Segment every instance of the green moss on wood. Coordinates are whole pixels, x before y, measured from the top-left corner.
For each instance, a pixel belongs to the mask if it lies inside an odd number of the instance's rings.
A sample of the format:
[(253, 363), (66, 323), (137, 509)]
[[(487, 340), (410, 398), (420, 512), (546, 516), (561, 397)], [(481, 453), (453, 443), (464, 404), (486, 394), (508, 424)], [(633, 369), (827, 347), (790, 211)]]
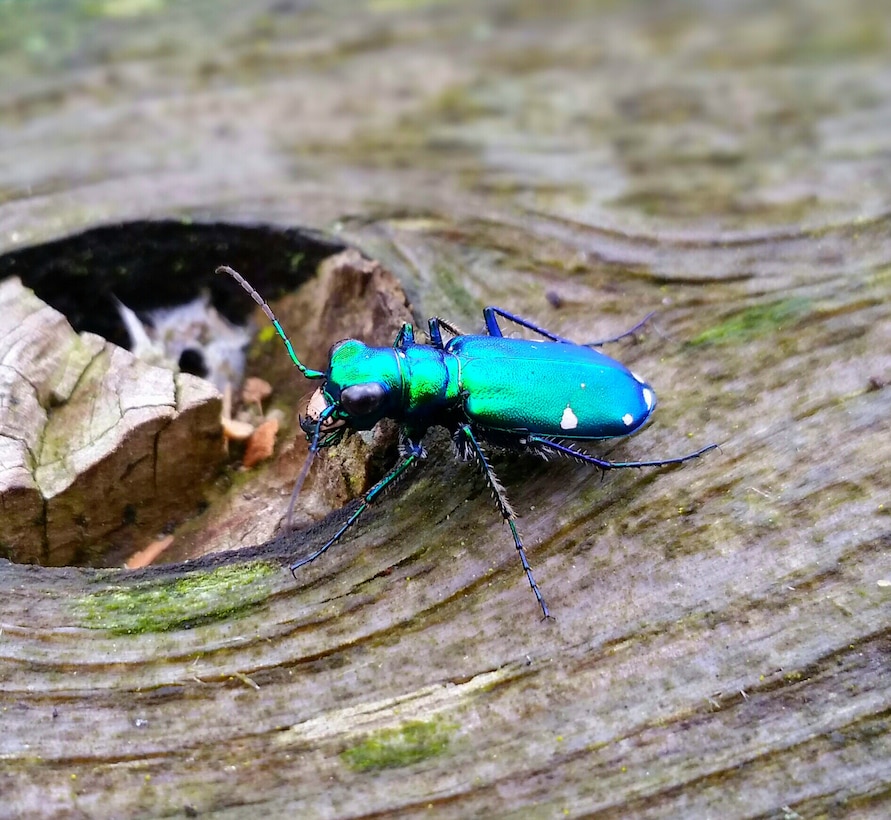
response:
[(82, 627), (94, 629), (105, 629), (117, 634), (136, 634), (150, 632), (163, 632), (192, 627), (242, 614), (266, 599), (270, 591), (268, 580), (277, 571), (274, 566), (262, 561), (221, 567), (207, 572), (194, 572), (178, 577), (131, 585), (121, 585), (83, 596), (75, 602), (74, 609)]
[(768, 335), (785, 325), (799, 319), (810, 311), (810, 301), (802, 298), (791, 298), (767, 304), (750, 307), (732, 315), (722, 323), (707, 330), (692, 339), (689, 344), (694, 346), (703, 345), (716, 345), (737, 343), (751, 338)]
[(403, 767), (440, 755), (446, 751), (456, 726), (444, 724), (438, 720), (431, 721), (410, 721), (395, 729), (387, 729), (376, 732), (361, 743), (341, 753), (341, 758), (352, 770), (363, 771)]

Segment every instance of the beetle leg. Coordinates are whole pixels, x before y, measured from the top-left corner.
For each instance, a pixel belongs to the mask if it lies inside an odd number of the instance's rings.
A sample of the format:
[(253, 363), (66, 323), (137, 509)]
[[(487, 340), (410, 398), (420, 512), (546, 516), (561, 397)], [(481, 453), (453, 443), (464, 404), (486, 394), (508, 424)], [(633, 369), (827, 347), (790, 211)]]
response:
[(442, 336), (442, 329), (444, 329), (454, 337), (466, 335), (453, 324), (439, 317), (433, 317), (428, 320), (429, 334), (432, 348), (441, 349), (444, 347)]
[(574, 448), (574, 446), (563, 444), (548, 438), (529, 434), (528, 441), (540, 455), (543, 450), (548, 450), (584, 463), (595, 466), (603, 470), (625, 468), (658, 467), (682, 463), (697, 458), (710, 451), (717, 448), (718, 444), (712, 444), (702, 448), (698, 451), (681, 456), (667, 459), (648, 461), (618, 462), (612, 462), (595, 457)]
[(402, 460), (398, 463), (379, 481), (366, 493), (359, 505), (335, 534), (320, 548), (307, 557), (292, 563), (289, 568), (293, 575), (301, 567), (317, 559), (342, 537), (347, 530), (357, 521), (370, 504), (374, 503), (380, 494), (400, 478), (413, 465), (419, 460), (426, 457), (426, 453), (420, 443), (411, 440), (403, 436), (400, 445), (400, 451), (403, 456)]
[(634, 334), (639, 330), (654, 316), (656, 312), (651, 312), (631, 328), (621, 333), (616, 336), (591, 342), (577, 343), (557, 335), (523, 318), (497, 307), (488, 307), (483, 310), (489, 336), (503, 337), (503, 332), (497, 321), (497, 315), (503, 318), (555, 342), (574, 344), (585, 347), (598, 347), (618, 341)]
[(608, 338), (591, 342), (579, 343), (581, 347), (600, 347), (604, 345), (617, 342), (624, 338), (634, 335), (638, 331), (655, 315), (655, 311), (649, 313), (641, 320), (631, 328), (613, 337)]
[(496, 337), (503, 337), (503, 332), (497, 321), (497, 315), (503, 318), (553, 341), (568, 344), (574, 344), (572, 341), (552, 333), (523, 318), (497, 307), (490, 306), (483, 309), (488, 335)]
[(458, 427), (457, 433), (464, 438), (465, 445), (462, 449), (463, 453), (469, 452), (474, 456), (487, 483), (493, 494), (497, 508), (510, 527), (516, 548), (529, 583), (543, 613), (543, 619), (549, 619), (551, 616), (534, 577), (515, 523), (516, 515), (507, 497), (503, 486), (495, 474), (471, 429), (468, 424), (463, 424)]
[(405, 347), (414, 343), (414, 335), (413, 326), (408, 323), (403, 323), (394, 341), (393, 346), (396, 349), (405, 349)]

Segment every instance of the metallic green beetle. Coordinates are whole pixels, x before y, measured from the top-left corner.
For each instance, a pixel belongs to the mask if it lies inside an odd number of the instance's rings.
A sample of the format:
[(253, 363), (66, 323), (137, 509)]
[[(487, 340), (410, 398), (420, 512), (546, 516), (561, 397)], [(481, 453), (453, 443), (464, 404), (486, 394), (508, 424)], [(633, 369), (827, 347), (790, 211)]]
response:
[[(385, 417), (400, 423), (400, 461), (368, 491), (348, 519), (321, 548), (290, 566), (292, 572), (319, 557), (345, 533), (388, 486), (426, 455), (421, 441), (430, 427), (441, 426), (449, 430), (461, 459), (476, 461), (504, 520), (508, 522), (525, 574), (546, 619), (551, 615), (532, 573), (516, 524), (516, 515), (479, 442), (547, 457), (558, 454), (602, 469), (660, 466), (685, 462), (717, 447), (713, 444), (682, 457), (642, 462), (607, 462), (576, 449), (576, 442), (621, 437), (636, 431), (649, 417), (657, 403), (653, 388), (621, 364), (593, 348), (633, 334), (649, 317), (622, 335), (581, 346), (497, 307), (486, 307), (483, 312), (488, 335), (465, 335), (443, 319), (431, 318), (428, 323), (429, 344), (416, 343), (412, 324), (403, 324), (391, 348), (371, 347), (351, 338), (332, 346), (326, 372), (306, 368), (295, 354), (291, 342), (265, 301), (240, 274), (225, 265), (216, 270), (231, 275), (264, 311), (287, 347), (290, 358), (306, 378), (324, 381), (310, 399), (301, 426), (310, 442), (310, 454), (295, 485), (288, 511), (288, 527), (295, 500), (318, 448), (334, 445), (350, 430), (370, 430)], [(497, 320), (499, 316), (541, 336), (541, 340), (505, 338)], [(443, 330), (453, 337), (443, 342)]]

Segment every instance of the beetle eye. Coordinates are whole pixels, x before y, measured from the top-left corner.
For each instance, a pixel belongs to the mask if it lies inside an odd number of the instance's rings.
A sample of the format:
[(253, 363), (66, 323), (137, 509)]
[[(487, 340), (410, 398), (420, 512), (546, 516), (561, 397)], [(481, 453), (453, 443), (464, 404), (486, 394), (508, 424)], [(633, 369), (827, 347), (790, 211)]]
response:
[(370, 382), (350, 386), (342, 390), (340, 398), (340, 404), (343, 410), (351, 416), (363, 416), (374, 412), (380, 405), (385, 395), (385, 387), (379, 382)]

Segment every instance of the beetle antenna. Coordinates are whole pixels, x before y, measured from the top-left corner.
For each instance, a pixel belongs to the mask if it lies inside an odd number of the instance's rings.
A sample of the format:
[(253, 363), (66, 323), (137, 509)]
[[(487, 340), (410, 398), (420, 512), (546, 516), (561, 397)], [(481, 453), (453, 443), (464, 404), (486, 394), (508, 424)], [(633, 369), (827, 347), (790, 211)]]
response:
[(311, 448), (296, 480), (291, 494), (287, 510), (285, 522), (285, 533), (289, 534), (293, 531), (292, 522), (292, 517), (296, 501), (302, 489), (304, 483), (318, 450)]
[(278, 335), (282, 340), (292, 361), (305, 377), (309, 379), (318, 379), (325, 378), (326, 373), (310, 369), (303, 365), (297, 356), (290, 340), (269, 306), (259, 293), (236, 271), (228, 266), (219, 266), (215, 272), (228, 274), (247, 292), (260, 307), (272, 324)]
[(319, 442), (321, 435), (321, 429), (324, 423), (335, 410), (337, 405), (331, 405), (323, 410), (316, 422), (307, 457), (296, 480), (290, 497), (285, 520), (285, 533), (289, 534), (293, 531), (292, 518), (295, 505), (319, 448)]

